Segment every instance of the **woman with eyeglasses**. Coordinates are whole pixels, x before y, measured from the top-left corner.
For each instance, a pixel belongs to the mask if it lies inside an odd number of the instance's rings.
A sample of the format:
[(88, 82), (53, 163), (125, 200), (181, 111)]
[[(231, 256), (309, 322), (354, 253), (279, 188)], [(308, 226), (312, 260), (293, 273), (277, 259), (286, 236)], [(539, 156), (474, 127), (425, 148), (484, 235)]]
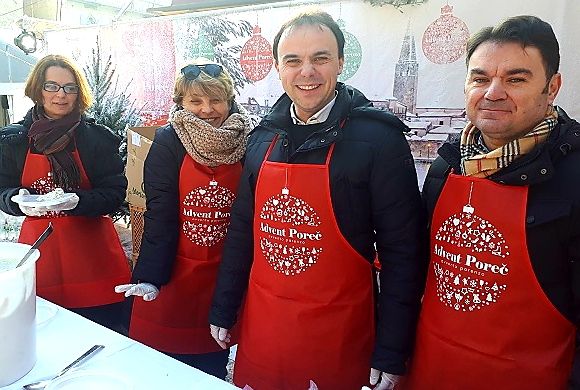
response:
[(230, 219), (230, 209), (235, 196), (241, 172), (241, 160), (245, 151), (247, 136), (256, 123), (235, 100), (233, 82), (226, 69), (205, 59), (199, 59), (182, 68), (175, 82), (173, 100), (175, 104), (169, 115), (169, 124), (158, 129), (144, 166), (144, 186), (147, 202), (144, 231), (139, 256), (133, 272), (133, 284), (118, 286), (115, 290), (128, 296), (143, 297), (133, 301), (129, 336), (163, 352), (187, 364), (219, 378), (225, 379), (229, 351), (218, 346), (209, 334), (208, 315), (222, 252), (223, 242)]
[[(25, 94), (35, 103), (21, 122), (2, 128), (0, 135), (0, 210), (15, 216), (26, 215), (19, 238), (20, 242), (32, 244), (52, 221), (54, 231), (40, 247), (41, 256), (37, 264), (37, 291), (38, 295), (112, 329), (120, 330), (122, 309), (122, 301), (114, 291), (114, 286), (130, 279), (129, 264), (111, 220), (107, 215), (117, 209), (123, 202), (127, 186), (123, 163), (118, 151), (121, 139), (105, 127), (97, 124), (83, 114), (93, 100), (86, 80), (77, 66), (67, 58), (59, 55), (48, 55), (37, 62), (26, 81)], [(56, 205), (20, 206), (11, 199), (16, 195), (47, 194), (58, 188), (72, 194), (67, 201)]]

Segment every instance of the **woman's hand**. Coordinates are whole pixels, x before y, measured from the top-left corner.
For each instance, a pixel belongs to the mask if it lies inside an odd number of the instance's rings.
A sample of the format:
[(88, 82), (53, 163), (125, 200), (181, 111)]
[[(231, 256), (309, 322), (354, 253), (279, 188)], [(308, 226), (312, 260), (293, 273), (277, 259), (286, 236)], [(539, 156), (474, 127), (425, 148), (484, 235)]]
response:
[[(41, 217), (45, 215), (49, 210), (44, 206), (39, 206), (35, 207), (18, 204), (19, 207), (23, 214), (34, 217)], [(30, 195), (30, 193), (26, 188), (25, 190), (24, 188), (19, 190), (18, 195), (22, 196), (29, 195)]]
[(152, 301), (156, 299), (159, 294), (159, 289), (151, 283), (142, 282), (137, 284), (126, 284), (118, 285), (114, 288), (116, 293), (124, 293), (125, 297), (128, 297), (132, 295), (137, 296), (141, 296), (144, 301)]

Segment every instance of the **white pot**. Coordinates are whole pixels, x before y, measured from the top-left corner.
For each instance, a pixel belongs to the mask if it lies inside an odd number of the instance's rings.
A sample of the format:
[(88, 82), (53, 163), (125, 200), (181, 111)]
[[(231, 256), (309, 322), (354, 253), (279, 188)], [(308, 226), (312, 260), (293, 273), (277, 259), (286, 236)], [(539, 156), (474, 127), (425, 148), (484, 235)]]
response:
[[(27, 374), (32, 368), (36, 361), (36, 327), (35, 323), (36, 307), (36, 291), (35, 264), (41, 254), (36, 250), (23, 266), (1, 271), (7, 267), (0, 267), (0, 387), (9, 385)], [(15, 265), (30, 248), (30, 245), (7, 242), (0, 242), (0, 265), (6, 265), (7, 260)]]

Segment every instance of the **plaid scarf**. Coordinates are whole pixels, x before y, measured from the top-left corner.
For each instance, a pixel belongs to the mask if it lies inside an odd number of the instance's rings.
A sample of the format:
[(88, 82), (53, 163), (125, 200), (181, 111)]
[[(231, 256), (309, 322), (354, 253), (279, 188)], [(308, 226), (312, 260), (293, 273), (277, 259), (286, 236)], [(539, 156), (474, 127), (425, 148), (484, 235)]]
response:
[(482, 132), (469, 121), (462, 133), (460, 144), (461, 162), (462, 174), (466, 176), (481, 177), (487, 177), (493, 174), (499, 170), (506, 167), (519, 157), (528, 153), (547, 139), (550, 133), (556, 125), (558, 120), (558, 116), (557, 112), (552, 105), (549, 105), (545, 118), (528, 133), (520, 138), (514, 140), (499, 148), (489, 151), (480, 140)]
[(55, 186), (66, 190), (70, 190), (78, 188), (80, 183), (80, 172), (72, 155), (67, 147), (73, 141), (75, 129), (79, 126), (81, 118), (78, 110), (74, 110), (67, 115), (59, 119), (54, 120), (46, 117), (43, 108), (39, 106), (35, 106), (32, 110), (32, 116), (33, 122), (28, 133), (36, 149), (47, 157), (51, 166), (52, 178)]

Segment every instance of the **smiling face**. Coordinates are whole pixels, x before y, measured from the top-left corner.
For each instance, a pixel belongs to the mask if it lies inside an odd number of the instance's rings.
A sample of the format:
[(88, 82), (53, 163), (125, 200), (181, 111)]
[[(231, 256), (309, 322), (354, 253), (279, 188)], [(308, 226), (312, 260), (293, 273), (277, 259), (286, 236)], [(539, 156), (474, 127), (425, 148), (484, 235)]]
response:
[(313, 115), (325, 106), (334, 98), (337, 79), (342, 70), (344, 59), (338, 57), (338, 45), (335, 37), (330, 29), (325, 26), (313, 25), (301, 25), (290, 29), (282, 35), (278, 48), (278, 60), (276, 66), (283, 88), (294, 103), (298, 118), (305, 122)]
[[(69, 114), (75, 109), (77, 102), (78, 94), (66, 94), (62, 88), (55, 92), (48, 92), (42, 89), (42, 103), (46, 115), (52, 119), (59, 119)], [(60, 86), (71, 85), (76, 85), (77, 83), (73, 74), (70, 70), (57, 66), (49, 66), (45, 73), (45, 82), (49, 82), (57, 84)]]
[(185, 110), (192, 112), (197, 117), (203, 120), (214, 127), (219, 128), (227, 118), (229, 115), (230, 108), (227, 101), (214, 97), (203, 94), (199, 94), (194, 89), (185, 95), (181, 104)]
[(547, 80), (544, 65), (540, 51), (533, 46), (522, 47), (520, 43), (511, 42), (501, 43), (488, 41), (483, 43), (475, 49), (468, 63), (468, 71), (465, 87), (466, 109), (467, 117), (482, 133), (485, 144), (491, 149), (498, 148), (526, 134), (544, 119), (549, 105), (553, 103), (561, 85), (561, 75), (557, 73)]

